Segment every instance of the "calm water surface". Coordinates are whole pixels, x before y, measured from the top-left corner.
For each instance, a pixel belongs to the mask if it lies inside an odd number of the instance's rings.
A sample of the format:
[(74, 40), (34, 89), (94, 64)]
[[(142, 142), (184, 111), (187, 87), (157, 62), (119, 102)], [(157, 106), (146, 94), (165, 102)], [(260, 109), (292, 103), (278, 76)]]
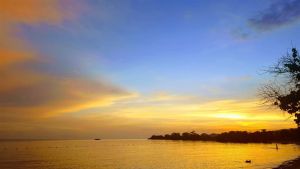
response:
[[(279, 145), (279, 150), (277, 151), (274, 144), (240, 144), (208, 142), (192, 141), (168, 141), (146, 140), (103, 140), (99, 141), (89, 140), (70, 140), (66, 141), (0, 141), (0, 169), (206, 169), (222, 169), (249, 168), (257, 169), (270, 168), (276, 166), (284, 161), (298, 157), (300, 154), (300, 150), (299, 146), (291, 144)], [(251, 158), (252, 163), (247, 165), (244, 161)]]

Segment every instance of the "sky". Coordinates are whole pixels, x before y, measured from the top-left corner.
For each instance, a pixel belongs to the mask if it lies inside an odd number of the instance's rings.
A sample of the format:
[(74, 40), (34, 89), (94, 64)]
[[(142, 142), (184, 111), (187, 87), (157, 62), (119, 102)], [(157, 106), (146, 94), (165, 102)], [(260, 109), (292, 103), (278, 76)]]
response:
[(289, 115), (268, 105), (264, 105), (258, 95), (258, 88), (272, 78), (263, 70), (275, 64), (280, 57), (287, 54), (293, 47), (300, 47), (299, 31), (300, 23), (300, 1), (294, 0), (223, 0), (177, 0), (171, 1), (145, 0), (51, 0), (2, 0), (0, 6), (0, 138), (78, 139), (93, 138), (146, 138), (153, 134), (190, 131), (213, 133), (235, 130), (253, 131), (263, 129), (270, 130), (297, 127)]

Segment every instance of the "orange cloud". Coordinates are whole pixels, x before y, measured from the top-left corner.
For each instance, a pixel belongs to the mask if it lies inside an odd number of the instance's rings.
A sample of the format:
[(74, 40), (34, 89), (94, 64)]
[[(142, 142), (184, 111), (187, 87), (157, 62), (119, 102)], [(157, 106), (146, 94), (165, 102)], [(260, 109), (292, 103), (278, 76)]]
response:
[(16, 51), (4, 49), (1, 50), (0, 48), (0, 56), (1, 60), (0, 61), (0, 65), (2, 69), (7, 66), (12, 65), (12, 64), (21, 62), (26, 61), (33, 58), (33, 55), (30, 53), (23, 52), (19, 51)]
[(102, 80), (87, 78), (82, 75), (73, 76), (63, 71), (58, 75), (53, 75), (33, 67), (46, 67), (47, 63), (41, 61), (40, 54), (36, 48), (23, 39), (19, 32), (18, 24), (27, 24), (33, 26), (37, 24), (51, 24), (55, 26), (61, 24), (66, 20), (72, 19), (78, 12), (75, 8), (65, 8), (65, 1), (51, 0), (27, 0), (25, 1), (13, 0), (7, 1), (0, 1), (0, 22), (1, 26), (0, 33), (0, 74), (1, 78), (0, 89), (0, 117), (13, 118), (50, 116), (68, 112), (75, 112), (84, 109), (111, 104), (116, 100), (132, 95), (124, 90)]
[(12, 23), (20, 23), (20, 22), (28, 24), (34, 24), (43, 22), (46, 23), (51, 23), (56, 24), (60, 23), (65, 19), (63, 18), (71, 17), (67, 15), (66, 16), (67, 12), (63, 10), (58, 0), (28, 0), (24, 1), (16, 0), (10, 0), (8, 1), (0, 1), (0, 17), (2, 21)]
[(34, 49), (30, 48), (18, 33), (18, 24), (42, 24), (44, 23), (57, 25), (68, 19), (74, 17), (74, 12), (64, 10), (58, 0), (28, 0), (24, 1), (14, 0), (7, 1), (0, 1), (0, 22), (1, 26), (0, 33), (0, 58), (1, 56), (0, 65), (2, 67), (6, 65), (26, 60), (33, 57)]

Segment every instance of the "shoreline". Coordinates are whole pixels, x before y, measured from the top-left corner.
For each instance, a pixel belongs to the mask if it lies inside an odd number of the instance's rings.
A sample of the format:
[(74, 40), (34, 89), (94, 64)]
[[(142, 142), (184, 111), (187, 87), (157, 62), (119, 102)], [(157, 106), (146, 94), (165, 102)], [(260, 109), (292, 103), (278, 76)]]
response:
[(153, 139), (149, 138), (146, 140), (157, 140), (174, 141), (193, 141), (198, 142), (196, 141), (206, 142), (210, 142), (225, 143), (229, 143), (246, 144), (252, 144), (250, 143), (257, 144), (292, 144), (299, 145), (300, 147), (300, 142), (296, 141), (298, 142), (288, 141), (267, 141), (257, 142), (251, 141), (247, 142), (243, 141), (226, 141), (210, 140), (195, 140), (189, 139), (191, 140), (183, 139)]
[(294, 159), (290, 160), (284, 162), (278, 166), (272, 169), (300, 169), (300, 156)]
[(190, 132), (182, 132), (184, 133), (174, 132), (169, 134), (159, 135), (153, 135), (149, 138), (147, 139), (158, 140), (190, 140), (197, 141), (195, 140), (206, 141), (229, 142), (229, 143), (233, 142), (240, 143), (296, 143), (296, 144), (300, 142), (299, 133), (300, 135), (300, 129), (298, 128), (291, 128), (289, 129), (284, 129), (278, 130), (268, 131), (264, 129), (260, 131), (251, 132), (245, 131), (231, 131), (215, 134), (217, 133), (206, 134), (208, 133), (201, 133), (199, 134), (194, 131)]

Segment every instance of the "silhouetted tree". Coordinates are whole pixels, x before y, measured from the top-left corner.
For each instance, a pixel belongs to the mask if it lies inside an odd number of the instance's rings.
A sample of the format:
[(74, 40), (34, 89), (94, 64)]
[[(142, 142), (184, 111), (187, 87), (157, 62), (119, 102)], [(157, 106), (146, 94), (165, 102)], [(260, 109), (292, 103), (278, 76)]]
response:
[(286, 129), (274, 131), (270, 131), (264, 130), (254, 132), (240, 131), (231, 131), (218, 134), (208, 134), (204, 133), (200, 134), (200, 135), (195, 132), (185, 132), (181, 134), (179, 133), (175, 133), (163, 135), (154, 135), (149, 138), (149, 139), (156, 140), (190, 140), (197, 141), (195, 140), (208, 141), (229, 142), (247, 143), (251, 142), (258, 143), (268, 143), (272, 142), (293, 143), (298, 142), (296, 143), (300, 143), (299, 130), (292, 128), (294, 129)]
[(282, 110), (287, 112), (293, 116), (295, 116), (295, 121), (300, 129), (300, 57), (298, 52), (296, 48), (292, 48), (292, 54), (289, 53), (281, 58), (276, 66), (270, 68), (267, 72), (271, 74), (275, 75), (276, 79), (280, 78), (280, 82), (267, 84), (260, 89), (260, 94), (266, 102), (278, 107)]

